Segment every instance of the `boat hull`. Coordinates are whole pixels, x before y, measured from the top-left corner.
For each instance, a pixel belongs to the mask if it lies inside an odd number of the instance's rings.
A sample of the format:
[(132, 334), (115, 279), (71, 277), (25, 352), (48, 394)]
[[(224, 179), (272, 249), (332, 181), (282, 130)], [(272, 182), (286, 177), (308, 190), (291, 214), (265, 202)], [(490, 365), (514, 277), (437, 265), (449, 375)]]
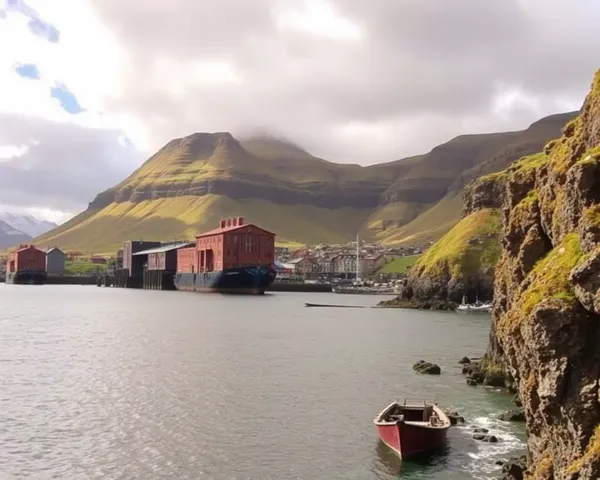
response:
[(408, 423), (399, 422), (395, 425), (377, 426), (379, 438), (402, 459), (407, 459), (419, 454), (427, 452), (443, 446), (446, 441), (447, 435), (447, 429), (440, 429), (426, 428), (412, 425)]
[[(427, 404), (426, 402), (410, 403), (405, 402), (404, 406), (394, 401), (384, 409), (374, 420), (380, 440), (401, 458), (405, 459), (437, 449), (445, 444), (447, 437), (447, 432), (451, 424), (446, 414), (435, 404)], [(434, 413), (438, 420), (433, 423)]]
[(10, 272), (6, 273), (5, 283), (9, 284), (34, 285), (42, 285), (46, 283), (47, 277), (47, 272), (43, 271), (27, 270), (22, 270), (24, 271)]
[(174, 285), (177, 290), (194, 292), (215, 293), (250, 294), (257, 295), (263, 294), (272, 283), (276, 276), (276, 271), (270, 267), (256, 265), (203, 273), (177, 272), (174, 277)]

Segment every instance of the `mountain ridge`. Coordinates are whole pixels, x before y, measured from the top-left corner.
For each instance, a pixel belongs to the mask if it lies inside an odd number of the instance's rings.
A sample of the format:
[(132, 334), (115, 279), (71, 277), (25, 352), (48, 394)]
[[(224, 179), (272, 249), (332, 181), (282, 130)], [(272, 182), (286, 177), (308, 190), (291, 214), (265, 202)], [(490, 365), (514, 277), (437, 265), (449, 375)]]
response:
[[(560, 135), (561, 128), (576, 112), (544, 117), (523, 131), (462, 135), (435, 147), (427, 153), (369, 166), (339, 164), (314, 156), (295, 144), (265, 136), (237, 140), (229, 132), (199, 133), (171, 140), (120, 183), (98, 194), (85, 211), (64, 225), (40, 237), (38, 241), (55, 243), (70, 248), (114, 249), (126, 238), (188, 237), (200, 230), (212, 228), (220, 217), (239, 214), (276, 232), (281, 243), (344, 243), (360, 232), (362, 237), (388, 243), (422, 243), (430, 237), (438, 239), (460, 218), (460, 197), (464, 184), (479, 174), (501, 170), (519, 157), (540, 150), (547, 141)], [(104, 230), (119, 225), (112, 235)], [(436, 219), (441, 216), (445, 221), (442, 226)]]
[(58, 226), (57, 224), (45, 220), (41, 220), (29, 214), (23, 214), (11, 212), (0, 212), (0, 248), (5, 248), (31, 241), (35, 237), (40, 235)]

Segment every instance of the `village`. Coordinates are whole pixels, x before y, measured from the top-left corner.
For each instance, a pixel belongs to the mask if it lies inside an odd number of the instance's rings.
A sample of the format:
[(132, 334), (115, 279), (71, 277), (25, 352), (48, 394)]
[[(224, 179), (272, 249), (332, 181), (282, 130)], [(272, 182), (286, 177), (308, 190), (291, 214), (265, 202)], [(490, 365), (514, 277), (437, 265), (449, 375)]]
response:
[[(375, 243), (359, 242), (358, 257), (360, 263), (357, 267), (357, 250), (355, 241), (342, 245), (320, 244), (298, 248), (275, 247), (275, 262), (273, 266), (277, 272), (277, 282), (321, 282), (326, 283), (354, 279), (358, 270), (363, 278), (376, 278), (382, 280), (401, 278), (406, 274), (408, 268), (429, 245), (414, 247), (388, 247)], [(76, 277), (94, 277), (104, 274), (112, 268), (120, 268), (123, 264), (123, 248), (119, 249), (113, 257), (76, 251), (63, 250), (57, 246), (42, 247), (26, 244), (18, 246), (5, 256), (0, 256), (0, 280), (10, 270), (9, 257), (22, 257), (21, 264), (30, 260), (32, 269), (43, 269), (49, 277), (71, 276)], [(404, 260), (398, 268), (394, 268), (394, 263), (399, 259)]]

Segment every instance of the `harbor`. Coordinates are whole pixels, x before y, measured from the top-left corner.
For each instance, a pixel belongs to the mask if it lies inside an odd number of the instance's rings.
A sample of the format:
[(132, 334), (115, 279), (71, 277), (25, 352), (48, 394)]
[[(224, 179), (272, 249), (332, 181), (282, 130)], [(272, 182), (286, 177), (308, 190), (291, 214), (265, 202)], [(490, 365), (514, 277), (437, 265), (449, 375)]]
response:
[[(1, 284), (0, 289), (0, 359), (9, 375), (0, 394), (3, 421), (10, 434), (4, 437), (4, 473), (27, 478), (26, 469), (42, 471), (49, 477), (76, 478), (79, 473), (126, 471), (131, 478), (196, 478), (199, 471), (207, 471), (207, 478), (289, 478), (291, 469), (298, 478), (395, 479), (400, 471), (410, 480), (417, 465), (419, 478), (434, 480), (469, 480), (474, 473), (483, 478), (493, 476), (494, 461), (516, 455), (522, 446), (523, 427), (496, 420), (498, 415), (511, 407), (511, 396), (467, 386), (457, 361), (463, 356), (481, 354), (490, 322), (452, 313), (362, 308), (304, 308), (304, 302), (373, 306), (375, 297), (324, 294), (280, 292), (263, 297), (183, 294), (173, 291), (62, 286), (28, 288)], [(380, 446), (373, 418), (395, 395), (437, 400), (464, 413), (468, 423), (487, 428), (501, 440), (495, 445), (474, 440), (468, 426), (452, 428), (448, 433), (448, 450), (424, 465), (402, 462), (385, 445)], [(441, 376), (417, 376), (411, 366), (428, 349), (428, 359), (442, 366)], [(243, 413), (232, 430), (217, 413), (230, 410)], [(342, 422), (332, 411), (352, 411), (351, 422)], [(157, 456), (182, 459), (177, 464), (156, 460)], [(56, 438), (47, 432), (64, 431)], [(31, 379), (25, 387), (20, 379)]]

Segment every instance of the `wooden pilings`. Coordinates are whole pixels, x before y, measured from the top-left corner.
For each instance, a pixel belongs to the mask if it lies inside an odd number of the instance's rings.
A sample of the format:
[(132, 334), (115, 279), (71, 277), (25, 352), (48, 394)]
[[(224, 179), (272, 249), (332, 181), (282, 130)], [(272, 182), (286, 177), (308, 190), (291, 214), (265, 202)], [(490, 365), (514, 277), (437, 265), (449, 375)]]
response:
[(146, 270), (143, 274), (143, 284), (142, 288), (146, 289), (157, 290), (174, 290), (175, 288), (173, 279), (174, 273), (169, 271), (161, 270)]
[(114, 272), (114, 275), (107, 275), (98, 281), (98, 286), (110, 286), (120, 288), (140, 288), (154, 290), (174, 290), (174, 272), (162, 270), (144, 270), (142, 275), (130, 276), (128, 269), (121, 269)]

